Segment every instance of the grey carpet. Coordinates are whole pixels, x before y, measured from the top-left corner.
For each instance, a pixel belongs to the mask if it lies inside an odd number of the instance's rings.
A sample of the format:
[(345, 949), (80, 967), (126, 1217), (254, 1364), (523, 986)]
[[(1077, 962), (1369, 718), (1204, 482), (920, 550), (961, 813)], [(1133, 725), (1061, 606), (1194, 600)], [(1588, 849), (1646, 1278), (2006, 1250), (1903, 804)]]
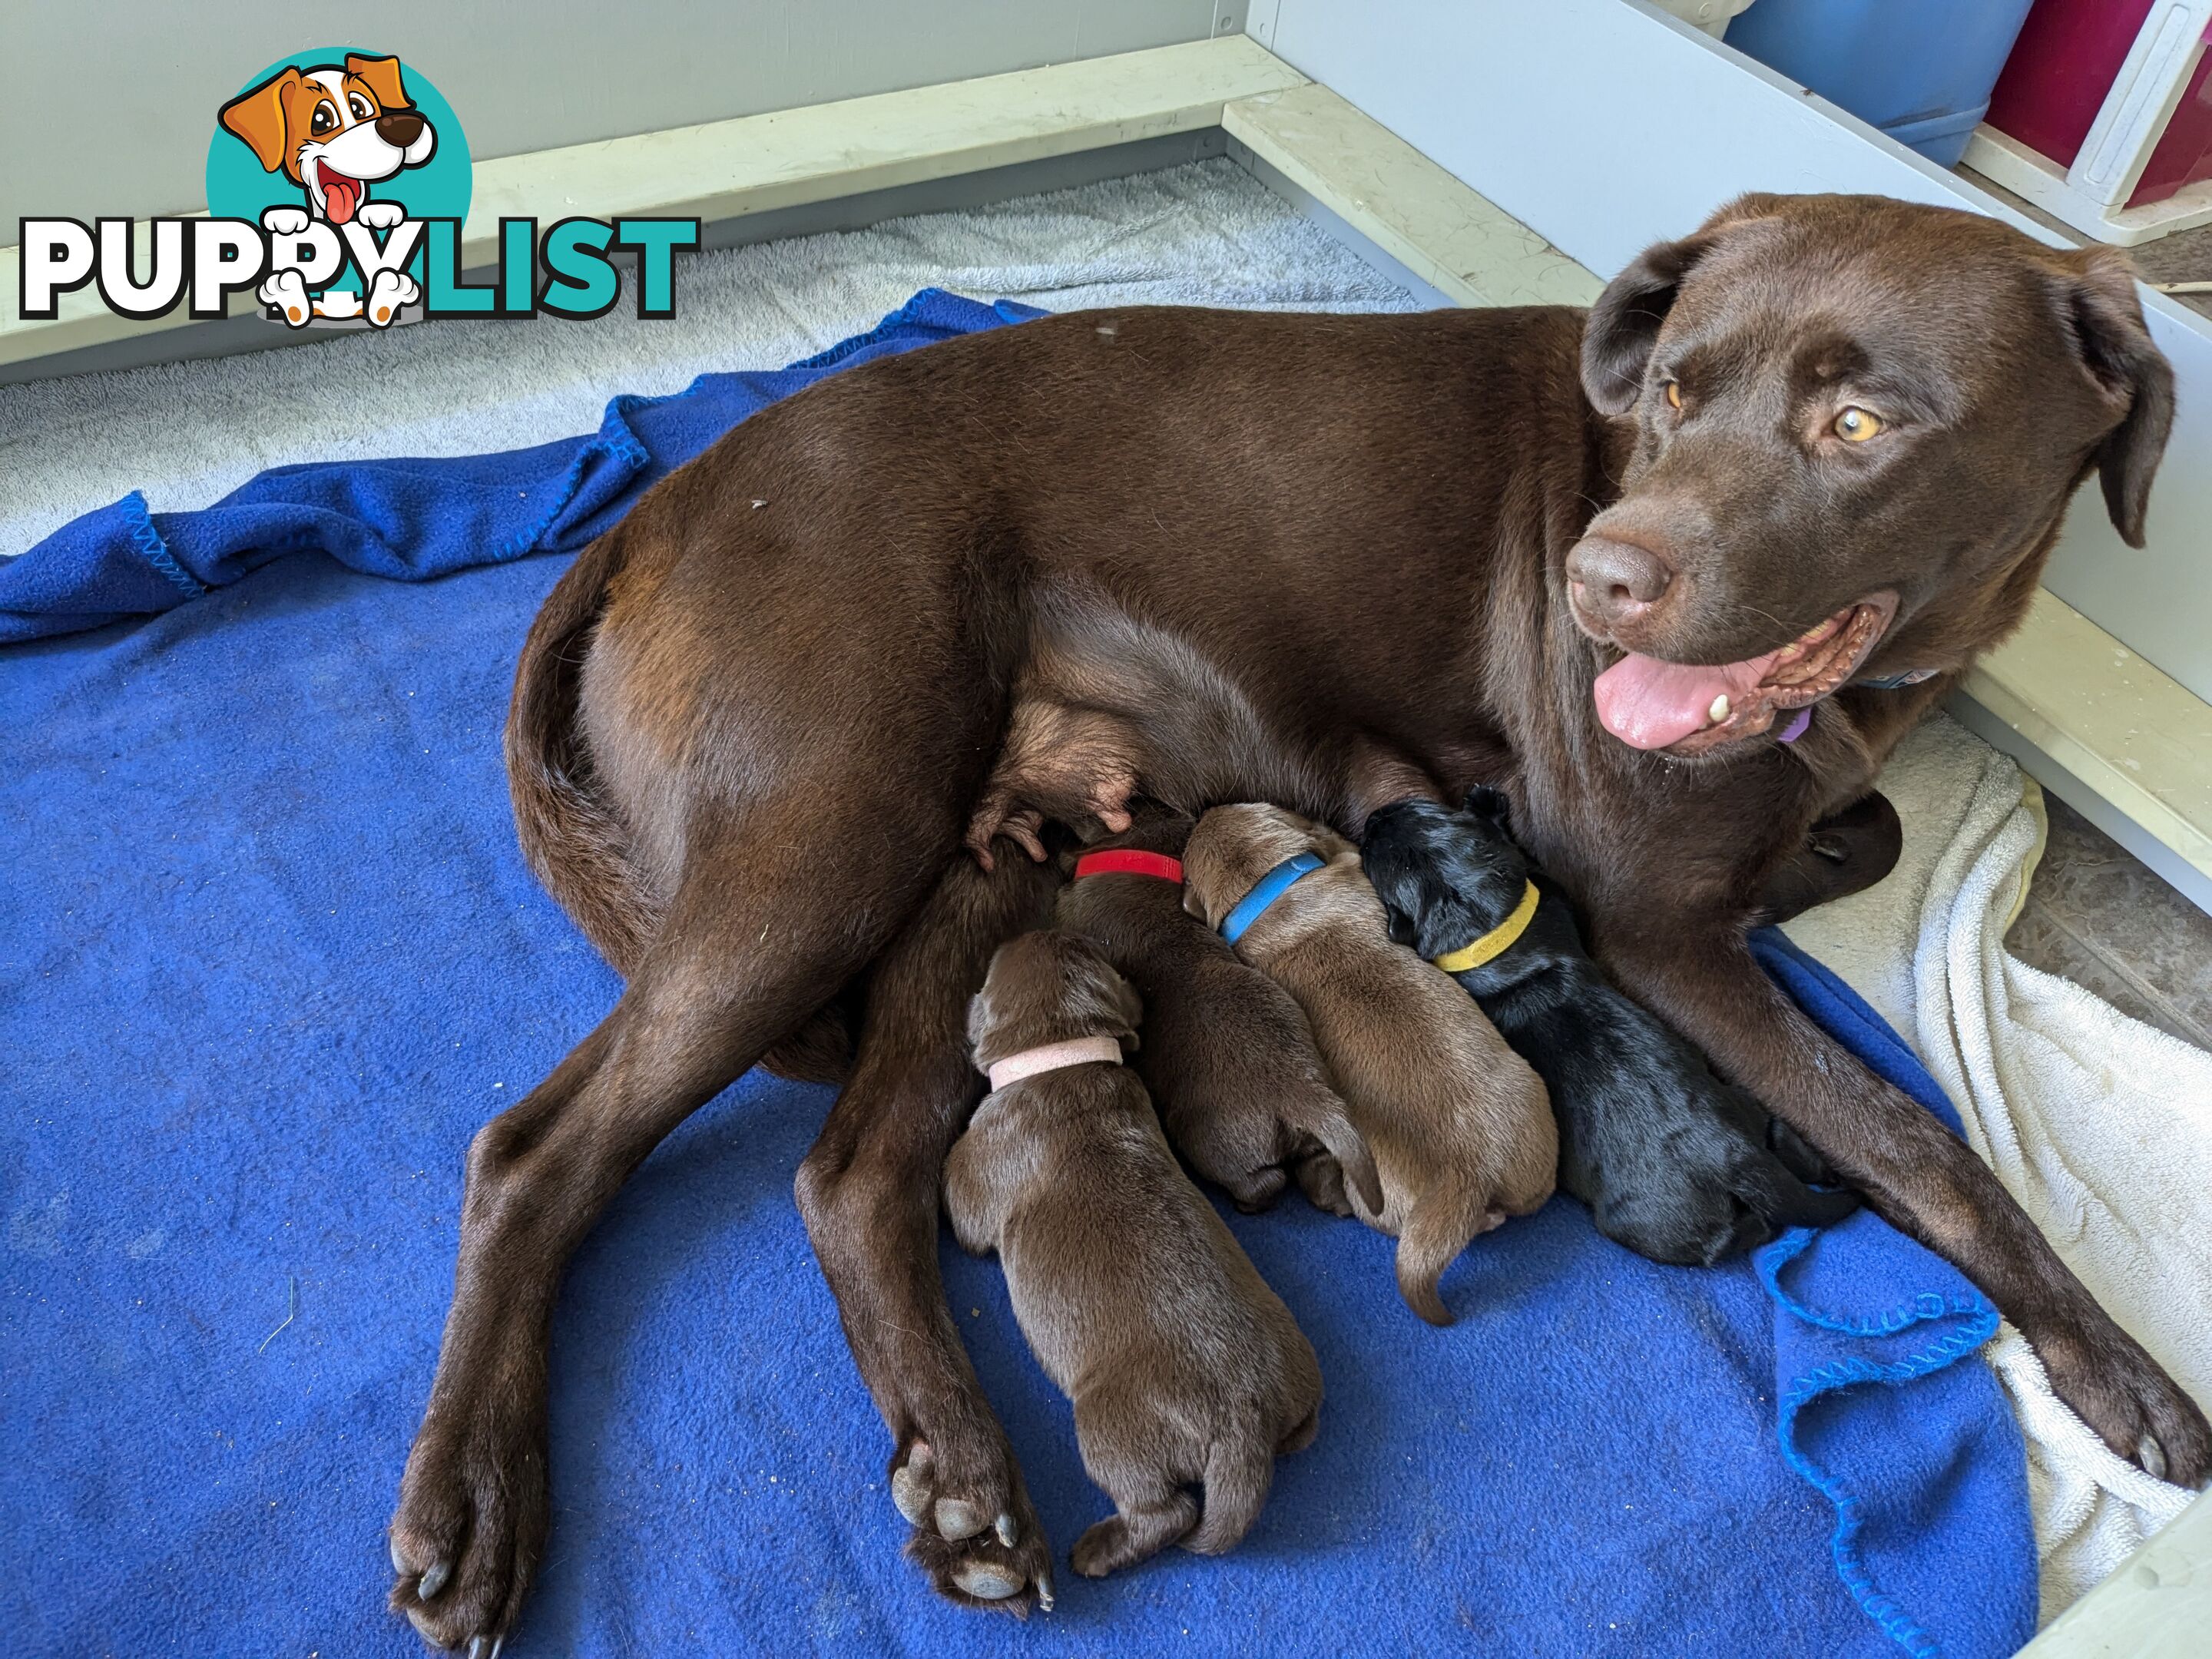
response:
[(140, 488), (157, 511), (204, 507), (267, 467), (318, 459), (477, 453), (523, 446), (594, 428), (611, 395), (676, 392), (704, 371), (776, 368), (865, 330), (918, 289), (933, 284), (986, 299), (1008, 295), (1055, 310), (1151, 302), (1346, 311), (1411, 309), (1415, 301), (1225, 159), (962, 211), (917, 216), (856, 231), (759, 244), (698, 256), (679, 264), (676, 319), (641, 322), (629, 298), (595, 321), (438, 322), (275, 351), (0, 387), (0, 553), (18, 554), (73, 516)]

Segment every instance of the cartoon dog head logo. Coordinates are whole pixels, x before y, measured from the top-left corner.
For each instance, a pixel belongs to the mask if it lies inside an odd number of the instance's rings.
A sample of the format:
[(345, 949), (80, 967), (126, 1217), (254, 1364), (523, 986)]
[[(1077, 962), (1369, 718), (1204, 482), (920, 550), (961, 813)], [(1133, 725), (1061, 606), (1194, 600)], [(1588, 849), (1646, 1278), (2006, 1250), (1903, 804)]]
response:
[(302, 190), (310, 215), (339, 227), (351, 222), (374, 186), (431, 160), (438, 144), (435, 127), (409, 98), (399, 59), (348, 54), (342, 64), (283, 69), (222, 107), (221, 125), (250, 147), (265, 173), (282, 173)]

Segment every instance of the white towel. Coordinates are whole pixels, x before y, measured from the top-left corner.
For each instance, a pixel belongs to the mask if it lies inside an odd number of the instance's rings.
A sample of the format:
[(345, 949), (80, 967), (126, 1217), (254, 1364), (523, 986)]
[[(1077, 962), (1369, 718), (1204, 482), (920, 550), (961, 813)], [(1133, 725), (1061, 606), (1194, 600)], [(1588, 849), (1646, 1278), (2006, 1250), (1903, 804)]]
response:
[[(1901, 744), (1879, 781), (1904, 820), (1905, 846), (1897, 871), (1871, 890), (1807, 913), (1785, 931), (1844, 978), (1904, 1035), (1961, 1111), (1971, 1142), (2097, 1298), (2201, 1402), (2212, 1401), (2212, 1056), (2124, 1015), (2073, 983), (2017, 961), (2002, 945), (2042, 847), (2040, 793), (2012, 760), (1940, 716)], [(2048, 1621), (2100, 1581), (2186, 1505), (2193, 1493), (2149, 1477), (2114, 1455), (2055, 1395), (2027, 1343), (2007, 1324), (1986, 1352), (2010, 1394), (2027, 1443), (2032, 1506), (2043, 1569), (2042, 1616)]]

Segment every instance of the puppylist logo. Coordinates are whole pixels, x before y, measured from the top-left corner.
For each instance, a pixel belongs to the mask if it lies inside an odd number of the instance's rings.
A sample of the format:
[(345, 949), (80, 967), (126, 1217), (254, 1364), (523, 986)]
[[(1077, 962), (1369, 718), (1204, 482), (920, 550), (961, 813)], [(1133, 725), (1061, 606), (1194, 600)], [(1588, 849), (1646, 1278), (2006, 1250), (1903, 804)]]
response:
[(612, 309), (620, 296), (616, 257), (635, 259), (639, 317), (672, 317), (674, 254), (698, 247), (697, 219), (561, 219), (541, 235), (535, 218), (500, 220), (494, 281), (482, 285), (461, 281), (462, 239), (473, 175), (459, 117), (428, 79), (395, 57), (331, 47), (301, 52), (268, 66), (220, 106), (207, 162), (207, 217), (154, 218), (141, 230), (130, 218), (21, 220), (20, 315), (29, 320), (53, 319), (61, 295), (93, 284), (105, 307), (124, 317), (149, 321), (185, 304), (195, 320), (227, 316), (230, 295), (251, 289), (266, 317), (291, 327), (380, 328), (419, 317), (595, 318)]

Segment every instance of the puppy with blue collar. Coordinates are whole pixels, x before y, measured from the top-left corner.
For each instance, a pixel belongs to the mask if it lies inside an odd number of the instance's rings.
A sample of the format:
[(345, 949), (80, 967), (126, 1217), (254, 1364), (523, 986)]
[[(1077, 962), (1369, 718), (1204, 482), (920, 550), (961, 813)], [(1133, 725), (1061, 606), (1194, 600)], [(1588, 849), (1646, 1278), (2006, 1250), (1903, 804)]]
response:
[[(1256, 1520), (1272, 1483), (1273, 1458), (1310, 1444), (1316, 1433), (1322, 1379), (1311, 1344), (1174, 1158), (1143, 1085), (1122, 1059), (1138, 1043), (1140, 999), (1092, 944), (1068, 932), (1024, 933), (999, 948), (968, 1017), (974, 1060), (992, 1086), (944, 1165), (945, 1212), (961, 1244), (973, 1253), (1000, 1255), (1017, 1319), (1042, 1368), (1072, 1401), (1083, 1464), (1118, 1512), (1088, 1528), (1071, 1552), (1074, 1571), (1094, 1578), (1133, 1565), (1175, 1542), (1204, 1555), (1231, 1549)], [(1011, 1517), (1000, 1517), (1001, 1542), (1012, 1546)], [(1185, 1488), (1203, 1486), (1204, 1510)]]
[(1476, 1235), (1540, 1207), (1553, 1190), (1558, 1139), (1542, 1081), (1444, 974), (1389, 938), (1382, 906), (1361, 871), (1358, 849), (1331, 830), (1274, 805), (1241, 805), (1213, 808), (1201, 817), (1184, 851), (1185, 906), (1221, 932), (1240, 957), (1278, 981), (1304, 1010), (1325, 1063), (1374, 1157), (1386, 1201), (1377, 1210), (1348, 1190), (1354, 1212), (1370, 1225), (1400, 1240), (1395, 1272), (1403, 1299), (1432, 1324), (1451, 1322), (1437, 1285), (1445, 1268)]
[(1601, 1234), (1658, 1262), (1709, 1265), (1768, 1239), (1784, 1226), (1832, 1224), (1857, 1207), (1854, 1194), (1814, 1191), (1807, 1183), (1826, 1174), (1818, 1158), (1747, 1093), (1716, 1078), (1697, 1048), (1607, 981), (1589, 955), (1566, 899), (1531, 866), (1510, 832), (1510, 802), (1495, 789), (1474, 789), (1462, 811), (1424, 800), (1401, 800), (1372, 814), (1364, 830), (1364, 867), (1388, 915), (1389, 936), (1451, 974), (1547, 1083), (1560, 1133), (1560, 1188), (1589, 1205)]

